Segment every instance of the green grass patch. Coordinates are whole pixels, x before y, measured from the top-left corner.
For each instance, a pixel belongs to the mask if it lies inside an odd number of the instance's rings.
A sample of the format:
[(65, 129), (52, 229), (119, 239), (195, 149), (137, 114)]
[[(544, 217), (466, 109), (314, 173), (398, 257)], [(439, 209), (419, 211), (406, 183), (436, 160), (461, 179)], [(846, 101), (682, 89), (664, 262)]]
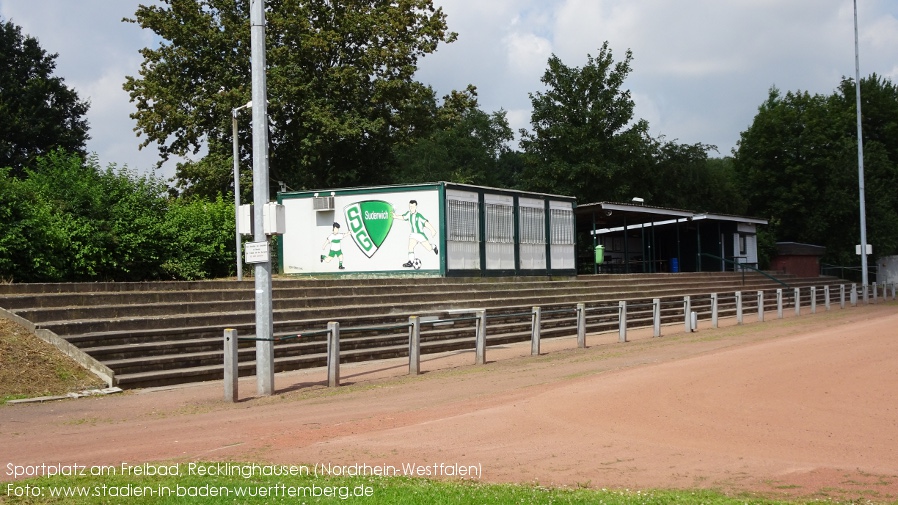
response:
[(149, 504), (198, 503), (363, 503), (367, 505), (392, 504), (424, 505), (431, 504), (609, 504), (683, 504), (687, 505), (772, 504), (801, 503), (779, 501), (743, 495), (734, 497), (707, 490), (675, 491), (637, 491), (573, 488), (557, 488), (534, 485), (485, 484), (473, 479), (437, 480), (422, 478), (365, 475), (344, 476), (316, 475), (314, 466), (294, 466), (292, 475), (288, 471), (291, 467), (237, 463), (207, 463), (168, 465), (155, 463), (135, 466), (86, 467), (78, 471), (86, 475), (56, 475), (49, 477), (34, 477), (1, 484), (0, 502), (19, 504), (63, 503), (68, 504), (118, 503)]

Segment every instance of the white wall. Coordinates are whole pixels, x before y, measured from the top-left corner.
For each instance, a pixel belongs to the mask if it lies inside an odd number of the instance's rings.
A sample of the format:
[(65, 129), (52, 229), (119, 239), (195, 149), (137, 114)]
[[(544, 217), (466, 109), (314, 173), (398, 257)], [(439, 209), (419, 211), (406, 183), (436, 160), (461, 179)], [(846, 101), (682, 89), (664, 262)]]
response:
[[(410, 223), (392, 214), (401, 215), (409, 210), (409, 200), (417, 200), (417, 211), (428, 220), (436, 234), (426, 228), (425, 235), (431, 246), (440, 244), (440, 225), (442, 221), (438, 190), (396, 192), (375, 192), (334, 197), (334, 211), (314, 211), (312, 198), (284, 198), (282, 202), (285, 208), (287, 230), (283, 237), (283, 259), (284, 273), (295, 274), (371, 272), (408, 272), (416, 269), (401, 266), (409, 261)], [(436, 254), (422, 243), (415, 241), (412, 246), (414, 257), (421, 261), (419, 271), (439, 271), (441, 250)], [(331, 246), (328, 240), (335, 222), (340, 224), (339, 234), (343, 234), (341, 244), (344, 270), (339, 269), (339, 258), (333, 257), (327, 263), (321, 260), (322, 255), (329, 256)]]

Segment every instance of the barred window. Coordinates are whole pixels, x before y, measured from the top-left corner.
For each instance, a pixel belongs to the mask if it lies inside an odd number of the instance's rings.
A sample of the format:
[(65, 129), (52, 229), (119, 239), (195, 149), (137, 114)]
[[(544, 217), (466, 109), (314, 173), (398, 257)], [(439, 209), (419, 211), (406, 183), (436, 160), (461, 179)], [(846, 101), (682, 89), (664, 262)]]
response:
[(514, 243), (514, 234), (513, 211), (512, 207), (506, 205), (486, 204), (486, 234), (487, 242), (496, 243)]
[(520, 243), (525, 244), (546, 244), (545, 221), (545, 216), (544, 209), (540, 208), (522, 206), (519, 213), (520, 219), (520, 234), (521, 236)]
[(573, 211), (565, 209), (551, 209), (551, 228), (552, 244), (562, 245), (575, 244), (574, 229), (574, 224)]
[(478, 222), (479, 204), (475, 202), (456, 200), (448, 200), (449, 213), (448, 220), (449, 233), (448, 240), (459, 242), (479, 242), (479, 229)]

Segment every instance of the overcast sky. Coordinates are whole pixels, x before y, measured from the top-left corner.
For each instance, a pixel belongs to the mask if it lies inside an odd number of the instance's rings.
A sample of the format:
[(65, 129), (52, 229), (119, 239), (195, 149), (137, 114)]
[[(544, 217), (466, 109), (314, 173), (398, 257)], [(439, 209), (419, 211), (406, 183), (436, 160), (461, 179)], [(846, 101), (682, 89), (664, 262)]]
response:
[[(649, 122), (652, 135), (691, 144), (699, 142), (716, 145), (721, 155), (729, 155), (773, 85), (782, 90), (831, 94), (844, 76), (855, 76), (853, 2), (847, 0), (433, 0), (447, 12), (449, 28), (459, 34), (457, 42), (443, 46), (420, 62), (419, 81), (432, 85), (440, 96), (473, 83), (479, 90), (481, 107), (488, 112), (505, 109), (514, 130), (530, 127), (530, 93), (542, 90), (540, 79), (553, 52), (568, 66), (583, 66), (589, 54), (596, 56), (604, 40), (609, 42), (616, 61), (622, 60), (627, 49), (633, 50), (633, 70), (624, 85), (636, 101), (636, 116)], [(158, 156), (153, 146), (140, 151), (129, 115), (134, 109), (122, 87), (126, 75), (136, 76), (141, 62), (138, 49), (155, 44), (153, 34), (120, 20), (132, 16), (139, 2), (127, 0), (0, 0), (0, 16), (22, 27), (24, 33), (36, 37), (47, 52), (58, 53), (56, 74), (91, 103), (89, 151), (98, 153), (102, 164), (115, 163), (143, 171), (151, 169)], [(898, 0), (858, 0), (861, 76), (876, 73), (898, 83)], [(160, 175), (171, 177), (174, 167), (166, 167)]]

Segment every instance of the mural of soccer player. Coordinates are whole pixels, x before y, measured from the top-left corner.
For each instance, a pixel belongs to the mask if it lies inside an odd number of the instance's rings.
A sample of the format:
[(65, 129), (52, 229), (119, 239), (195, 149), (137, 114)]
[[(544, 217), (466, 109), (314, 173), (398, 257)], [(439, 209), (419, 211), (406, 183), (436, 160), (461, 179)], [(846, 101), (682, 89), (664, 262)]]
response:
[[(393, 215), (394, 219), (402, 219), (409, 222), (411, 227), (408, 244), (408, 261), (401, 266), (408, 268), (414, 268), (416, 259), (415, 252), (415, 248), (419, 243), (435, 254), (439, 254), (437, 245), (431, 244), (429, 241), (437, 236), (437, 231), (427, 219), (417, 211), (417, 201), (413, 199), (409, 201), (409, 210), (401, 215), (394, 212)], [(429, 232), (429, 238), (426, 233)]]
[(326, 250), (327, 254), (322, 254), (320, 257), (322, 263), (329, 263), (335, 256), (338, 260), (338, 269), (342, 270), (345, 269), (343, 263), (343, 255), (341, 241), (348, 234), (339, 232), (341, 225), (335, 221), (332, 226), (332, 233), (328, 236), (323, 245), (322, 250)]

